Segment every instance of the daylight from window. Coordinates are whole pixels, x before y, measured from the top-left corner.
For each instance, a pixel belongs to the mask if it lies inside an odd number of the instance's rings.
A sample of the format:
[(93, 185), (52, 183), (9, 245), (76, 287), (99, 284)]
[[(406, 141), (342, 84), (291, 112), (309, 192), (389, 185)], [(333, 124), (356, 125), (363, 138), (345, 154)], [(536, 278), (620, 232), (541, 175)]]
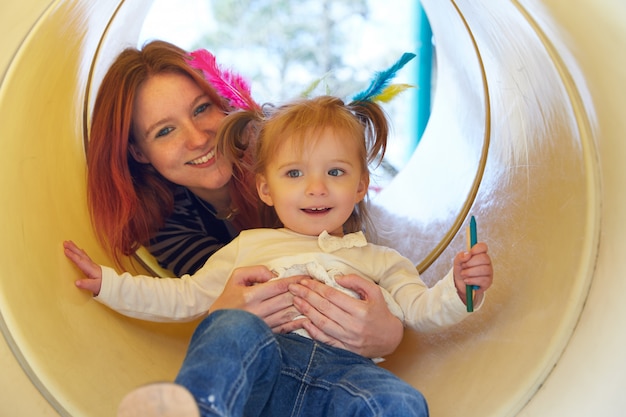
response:
[[(167, 40), (187, 50), (206, 48), (216, 55), (219, 63), (242, 74), (250, 81), (253, 95), (258, 102), (279, 103), (299, 96), (315, 82), (320, 81), (312, 95), (331, 94), (349, 100), (353, 95), (366, 87), (374, 73), (389, 66), (405, 52), (418, 53), (418, 3), (414, 0), (300, 0), (155, 0), (147, 16), (140, 35), (139, 45), (151, 39)], [(414, 115), (417, 104), (417, 87), (403, 93), (384, 107), (391, 121), (392, 129), (384, 164), (373, 173), (373, 190), (379, 189), (401, 169), (414, 151), (418, 141)], [(395, 81), (417, 85), (416, 74), (419, 59), (415, 59), (397, 74)]]

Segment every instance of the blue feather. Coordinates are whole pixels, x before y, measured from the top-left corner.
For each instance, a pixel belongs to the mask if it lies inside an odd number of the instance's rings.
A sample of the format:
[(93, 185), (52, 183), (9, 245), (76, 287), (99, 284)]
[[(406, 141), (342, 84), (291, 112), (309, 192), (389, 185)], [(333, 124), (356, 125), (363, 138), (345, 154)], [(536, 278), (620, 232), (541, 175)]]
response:
[(374, 77), (368, 88), (358, 93), (353, 97), (353, 101), (363, 101), (370, 100), (374, 97), (382, 93), (389, 83), (395, 76), (398, 70), (399, 70), (416, 56), (416, 54), (405, 52), (399, 60), (386, 70), (375, 73)]

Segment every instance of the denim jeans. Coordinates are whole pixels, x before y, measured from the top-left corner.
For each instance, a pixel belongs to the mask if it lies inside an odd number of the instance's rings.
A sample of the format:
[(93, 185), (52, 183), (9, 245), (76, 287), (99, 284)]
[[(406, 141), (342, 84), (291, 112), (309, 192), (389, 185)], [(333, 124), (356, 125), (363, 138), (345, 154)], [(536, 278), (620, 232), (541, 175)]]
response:
[(196, 329), (176, 382), (186, 387), (194, 396), (203, 416), (288, 417), (350, 417), (383, 416), (387, 417), (428, 416), (427, 404), (420, 392), (366, 358), (343, 349), (332, 347), (295, 334), (281, 335), (273, 334), (268, 326), (256, 316), (240, 310), (220, 310), (209, 315)]

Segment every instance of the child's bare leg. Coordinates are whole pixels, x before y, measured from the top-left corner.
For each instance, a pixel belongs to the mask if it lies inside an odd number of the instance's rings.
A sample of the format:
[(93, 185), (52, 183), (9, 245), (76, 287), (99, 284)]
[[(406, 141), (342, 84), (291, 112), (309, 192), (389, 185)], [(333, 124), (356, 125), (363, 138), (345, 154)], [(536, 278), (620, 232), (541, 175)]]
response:
[(187, 389), (179, 385), (172, 383), (165, 382), (146, 385), (135, 389), (125, 396), (119, 406), (118, 410), (117, 417), (200, 417), (199, 410), (193, 397)]

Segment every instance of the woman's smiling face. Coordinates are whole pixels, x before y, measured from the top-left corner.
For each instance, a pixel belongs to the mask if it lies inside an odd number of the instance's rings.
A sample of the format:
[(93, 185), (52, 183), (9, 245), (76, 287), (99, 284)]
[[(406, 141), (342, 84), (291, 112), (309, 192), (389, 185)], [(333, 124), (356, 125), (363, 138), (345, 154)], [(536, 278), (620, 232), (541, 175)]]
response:
[(173, 183), (184, 186), (200, 196), (210, 195), (212, 191), (224, 188), (228, 183), (232, 175), (232, 165), (223, 157), (216, 157), (216, 132), (225, 115), (193, 80), (187, 76), (177, 73), (162, 73), (150, 77), (138, 90), (133, 105), (133, 135), (136, 141), (131, 146), (130, 152), (138, 162), (150, 164), (164, 177)]

